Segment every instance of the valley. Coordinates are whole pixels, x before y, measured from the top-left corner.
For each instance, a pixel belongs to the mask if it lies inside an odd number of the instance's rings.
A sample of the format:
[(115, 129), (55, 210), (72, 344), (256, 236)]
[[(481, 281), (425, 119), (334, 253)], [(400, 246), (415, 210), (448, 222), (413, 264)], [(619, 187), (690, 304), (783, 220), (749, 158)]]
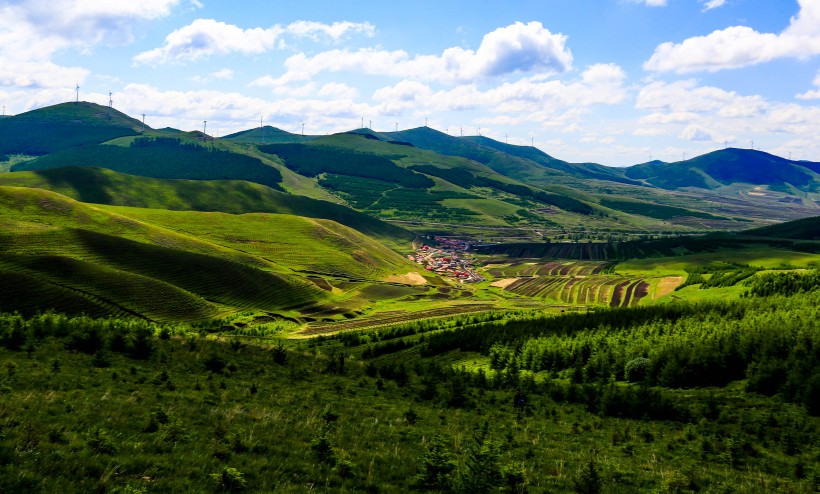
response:
[(393, 132), (362, 130), (307, 137), (266, 126), (215, 138), (202, 133), (150, 128), (129, 116), (89, 103), (65, 103), (0, 120), (0, 396), (0, 492), (306, 492), (321, 487), (332, 492), (499, 492), (813, 492), (817, 487), (820, 420), (820, 303), (820, 164), (787, 160), (754, 150), (725, 149), (678, 163), (651, 162), (624, 168), (561, 161), (533, 147), (508, 145), (485, 137), (454, 137), (427, 127)]

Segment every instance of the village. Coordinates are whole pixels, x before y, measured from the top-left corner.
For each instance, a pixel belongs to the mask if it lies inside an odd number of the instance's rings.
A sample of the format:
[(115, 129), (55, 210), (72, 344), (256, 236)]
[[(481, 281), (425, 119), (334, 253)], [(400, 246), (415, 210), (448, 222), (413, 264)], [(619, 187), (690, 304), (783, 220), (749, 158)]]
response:
[(476, 283), (486, 280), (476, 272), (471, 261), (465, 257), (464, 253), (470, 250), (471, 242), (455, 239), (449, 239), (442, 237), (434, 237), (437, 247), (423, 245), (417, 249), (415, 255), (407, 255), (408, 258), (423, 266), (427, 270), (443, 276), (451, 277), (461, 282), (468, 283)]

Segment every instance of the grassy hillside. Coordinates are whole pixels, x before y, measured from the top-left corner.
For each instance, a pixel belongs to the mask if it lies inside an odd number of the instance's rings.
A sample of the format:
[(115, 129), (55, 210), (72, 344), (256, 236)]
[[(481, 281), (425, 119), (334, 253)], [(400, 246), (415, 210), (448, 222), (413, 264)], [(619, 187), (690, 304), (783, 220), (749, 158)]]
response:
[(415, 235), (409, 232), (348, 208), (323, 201), (282, 193), (261, 185), (240, 181), (163, 180), (122, 174), (104, 169), (80, 168), (56, 168), (48, 170), (0, 174), (0, 185), (47, 189), (83, 202), (121, 206), (158, 209), (204, 211), (219, 211), (235, 214), (260, 212), (283, 214), (331, 220), (378, 239), (395, 249), (406, 250)]
[(71, 148), (101, 143), (119, 137), (137, 134), (141, 129), (141, 123), (116, 110), (91, 103), (83, 102), (60, 104), (28, 112), (0, 120), (0, 157), (17, 154), (39, 156)]
[[(76, 309), (81, 310), (90, 303), (97, 307), (92, 313), (130, 314), (157, 320), (198, 320), (241, 310), (262, 311), (285, 311), (316, 303), (328, 296), (310, 280), (287, 273), (300, 268), (314, 271), (335, 268), (352, 276), (376, 278), (388, 273), (409, 271), (406, 261), (360, 234), (332, 222), (276, 215), (255, 215), (248, 218), (222, 216), (227, 225), (220, 236), (208, 230), (207, 225), (213, 218), (201, 213), (156, 212), (154, 216), (158, 223), (163, 216), (176, 231), (136, 218), (101, 210), (43, 190), (0, 187), (0, 268), (9, 279), (22, 277), (55, 287), (40, 300), (37, 309), (57, 308), (64, 310), (67, 302), (56, 297), (67, 290), (90, 301)], [(3, 310), (21, 310), (20, 297), (7, 297), (0, 301)], [(277, 250), (288, 252), (288, 248), (277, 243), (289, 235), (299, 244), (292, 246), (293, 254), (275, 255)], [(186, 232), (186, 227), (195, 230), (201, 224), (199, 235)]]
[(311, 219), (289, 215), (255, 214), (232, 215), (226, 213), (176, 212), (154, 209), (122, 208), (107, 208), (129, 218), (181, 232), (264, 259), (288, 269), (338, 276), (372, 280), (382, 279), (394, 273), (403, 273), (415, 268), (407, 259), (370, 238), (352, 229), (329, 220)]

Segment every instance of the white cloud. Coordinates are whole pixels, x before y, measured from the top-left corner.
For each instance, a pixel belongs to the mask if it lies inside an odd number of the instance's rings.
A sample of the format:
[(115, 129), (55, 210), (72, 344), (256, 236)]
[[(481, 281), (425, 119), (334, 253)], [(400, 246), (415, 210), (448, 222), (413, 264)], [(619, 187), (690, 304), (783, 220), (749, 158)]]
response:
[(325, 51), (309, 57), (302, 52), (290, 57), (285, 61), (286, 73), (278, 78), (268, 76), (257, 79), (252, 85), (276, 87), (310, 79), (318, 74), (326, 72), (353, 72), (369, 75), (388, 76), (409, 79), (455, 83), (516, 73), (550, 75), (567, 71), (572, 67), (572, 55), (566, 47), (567, 36), (552, 33), (539, 22), (517, 23), (487, 33), (476, 51), (454, 46), (443, 51), (441, 55), (418, 55), (412, 58), (403, 50), (392, 51), (370, 48), (365, 48), (354, 51), (343, 49)]
[(50, 87), (65, 86), (67, 81), (81, 83), (89, 73), (86, 69), (78, 67), (62, 67), (52, 62), (51, 57), (58, 51), (66, 49), (89, 50), (99, 43), (120, 44), (128, 43), (133, 40), (132, 25), (137, 21), (155, 19), (169, 15), (172, 8), (179, 4), (181, 0), (145, 0), (138, 2), (103, 2), (91, 0), (29, 0), (0, 6), (0, 57), (0, 85), (11, 85), (23, 87)]
[(277, 47), (284, 35), (314, 39), (325, 36), (336, 42), (349, 33), (359, 33), (371, 36), (375, 33), (375, 27), (368, 23), (336, 22), (331, 24), (303, 21), (297, 21), (286, 26), (276, 25), (269, 28), (259, 28), (243, 29), (237, 26), (212, 19), (197, 19), (190, 24), (168, 34), (162, 47), (140, 53), (132, 58), (135, 64), (159, 64), (171, 62), (192, 61), (218, 55), (226, 55), (234, 53), (245, 54), (253, 54), (264, 53)]
[(210, 90), (178, 91), (164, 91), (152, 86), (143, 84), (129, 84), (119, 93), (114, 94), (117, 109), (133, 115), (144, 113), (148, 116), (146, 122), (154, 128), (169, 126), (184, 129), (200, 129), (204, 120), (208, 120), (208, 129), (222, 129), (222, 134), (250, 128), (258, 124), (259, 114), (264, 115), (265, 122), (286, 129), (294, 129), (303, 122), (307, 123), (307, 129), (348, 130), (358, 122), (360, 115), (377, 115), (377, 111), (369, 105), (342, 98), (326, 99), (303, 97), (290, 97), (273, 101), (245, 96), (241, 93)]
[(706, 11), (721, 7), (725, 4), (727, 0), (700, 0), (705, 4), (703, 10)]
[(713, 136), (711, 132), (698, 125), (691, 125), (686, 127), (683, 131), (679, 136), (680, 139), (696, 142), (708, 142), (714, 140)]
[(815, 90), (810, 90), (804, 93), (796, 95), (796, 98), (801, 99), (807, 100), (814, 99), (820, 99), (820, 72), (819, 70), (813, 82), (812, 83), (819, 88)]
[(716, 71), (753, 65), (785, 57), (803, 59), (820, 54), (820, 2), (816, 0), (798, 0), (800, 10), (796, 17), (792, 17), (789, 26), (780, 34), (758, 32), (747, 26), (734, 26), (715, 31), (708, 35), (689, 38), (678, 44), (669, 42), (659, 45), (650, 59), (644, 63), (644, 68), (651, 71), (685, 73), (701, 71)]
[(640, 109), (655, 110), (668, 115), (683, 115), (704, 112), (717, 112), (724, 117), (748, 117), (760, 114), (766, 110), (768, 105), (761, 96), (741, 96), (734, 92), (708, 86), (697, 86), (697, 81), (690, 79), (669, 83), (657, 81), (649, 83), (639, 92), (636, 102), (636, 107)]
[(343, 99), (353, 100), (357, 98), (359, 94), (357, 89), (342, 83), (331, 82), (323, 85), (318, 91), (317, 96), (334, 99)]
[[(404, 80), (395, 85), (377, 90), (372, 97), (387, 114), (420, 108), (431, 111), (459, 111), (477, 109), (508, 115), (513, 114), (527, 115), (527, 120), (539, 122), (552, 119), (557, 115), (577, 117), (586, 107), (597, 105), (610, 105), (619, 103), (626, 98), (626, 90), (623, 86), (626, 75), (621, 68), (613, 64), (598, 64), (585, 69), (578, 81), (566, 83), (559, 81), (540, 81), (526, 78), (515, 82), (507, 83), (482, 91), (476, 84), (460, 85), (447, 90), (434, 91), (428, 86), (418, 81)], [(567, 115), (568, 110), (575, 112)], [(488, 123), (492, 120), (481, 120)]]

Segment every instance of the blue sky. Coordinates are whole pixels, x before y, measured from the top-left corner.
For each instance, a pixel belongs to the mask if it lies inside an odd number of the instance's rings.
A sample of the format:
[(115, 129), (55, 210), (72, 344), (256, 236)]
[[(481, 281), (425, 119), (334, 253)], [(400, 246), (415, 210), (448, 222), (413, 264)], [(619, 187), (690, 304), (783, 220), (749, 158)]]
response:
[(782, 156), (820, 161), (820, 0), (631, 0), (417, 1), (400, 8), (389, 2), (275, 1), (146, 0), (135, 2), (91, 0), (0, 0), (0, 101), (9, 115), (74, 98), (75, 83), (80, 85), (80, 99), (105, 104), (111, 91), (115, 107), (154, 126), (199, 130), (207, 119), (209, 133), (220, 135), (266, 123), (294, 132), (325, 134), (369, 125), (382, 131), (427, 125), (454, 135), (485, 135), (512, 143), (533, 144), (555, 157), (576, 162), (589, 161), (619, 166), (655, 159), (675, 161), (728, 146), (756, 148)]

